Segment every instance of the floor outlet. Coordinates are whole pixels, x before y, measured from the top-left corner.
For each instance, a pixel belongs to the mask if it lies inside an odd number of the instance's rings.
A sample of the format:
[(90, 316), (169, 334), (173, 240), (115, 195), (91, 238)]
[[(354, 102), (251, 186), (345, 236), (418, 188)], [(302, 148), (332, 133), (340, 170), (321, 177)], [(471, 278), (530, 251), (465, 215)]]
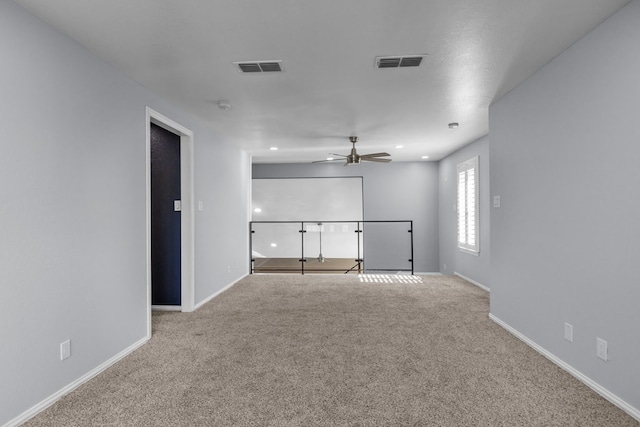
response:
[(62, 342), (60, 345), (60, 358), (61, 360), (65, 360), (66, 358), (70, 357), (71, 353), (70, 344), (70, 340), (69, 340)]
[(596, 353), (597, 357), (605, 361), (609, 360), (608, 359), (608, 342), (600, 338), (597, 338), (597, 346)]
[(573, 342), (573, 327), (571, 324), (565, 323), (564, 326), (564, 337), (567, 341), (572, 342)]

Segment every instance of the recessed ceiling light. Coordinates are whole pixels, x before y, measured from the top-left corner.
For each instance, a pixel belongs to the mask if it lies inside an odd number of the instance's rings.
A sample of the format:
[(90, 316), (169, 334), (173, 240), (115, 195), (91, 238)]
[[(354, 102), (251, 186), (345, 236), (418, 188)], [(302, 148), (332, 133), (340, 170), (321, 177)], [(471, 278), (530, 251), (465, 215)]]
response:
[(459, 123), (455, 122), (451, 122), (453, 123), (449, 123), (448, 126), (451, 129), (457, 129), (459, 127)]
[(426, 155), (425, 156), (421, 156), (422, 159), (427, 159), (430, 157)]
[(262, 209), (260, 208), (256, 208), (255, 207), (254, 212), (258, 213), (262, 212)]
[(327, 157), (326, 159), (327, 161), (331, 161), (335, 159), (332, 157)]
[(278, 147), (270, 147), (270, 150), (273, 151), (277, 151), (278, 149)]
[(395, 145), (395, 148), (398, 149), (399, 149), (403, 148), (403, 145)]
[(278, 246), (277, 243), (271, 243), (270, 246), (273, 247), (277, 247)]

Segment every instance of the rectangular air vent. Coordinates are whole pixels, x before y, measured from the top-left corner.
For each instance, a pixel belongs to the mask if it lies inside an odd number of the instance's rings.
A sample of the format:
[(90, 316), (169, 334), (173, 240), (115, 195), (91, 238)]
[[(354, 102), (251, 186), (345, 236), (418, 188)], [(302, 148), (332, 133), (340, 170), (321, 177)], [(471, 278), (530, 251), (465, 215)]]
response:
[(426, 55), (413, 55), (409, 56), (398, 56), (376, 57), (375, 66), (377, 68), (394, 68), (415, 67), (419, 67), (423, 59)]
[(242, 62), (234, 62), (234, 64), (238, 66), (241, 72), (246, 73), (274, 72), (282, 72), (281, 61), (264, 61)]
[(395, 68), (399, 67), (401, 59), (402, 58), (379, 58), (377, 61), (377, 68)]

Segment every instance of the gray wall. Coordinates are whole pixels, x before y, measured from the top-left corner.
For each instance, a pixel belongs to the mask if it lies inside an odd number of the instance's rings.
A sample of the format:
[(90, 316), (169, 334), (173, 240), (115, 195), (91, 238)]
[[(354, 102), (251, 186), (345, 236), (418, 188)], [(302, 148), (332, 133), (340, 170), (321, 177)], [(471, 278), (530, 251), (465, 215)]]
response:
[[(491, 196), (490, 191), (489, 137), (483, 137), (450, 155), (439, 162), (439, 195), (440, 269), (443, 274), (449, 274), (458, 273), (486, 287), (490, 287), (490, 260), (491, 256), (490, 233)], [(457, 213), (454, 208), (457, 203), (457, 164), (478, 155), (479, 183), (479, 235), (480, 251), (477, 256), (460, 251), (457, 246)]]
[[(640, 135), (638, 102), (640, 96), (640, 2), (636, 0), (609, 19), (491, 107), (490, 114), (491, 192), (501, 196), (502, 207), (491, 211), (491, 313), (640, 411), (640, 261), (640, 195)], [(608, 340), (610, 360), (606, 363), (596, 357), (596, 336)], [(564, 321), (574, 326), (574, 343), (562, 339)]]
[[(145, 107), (149, 106), (195, 132), (195, 197), (205, 203), (205, 211), (196, 212), (196, 298), (198, 302), (247, 272), (247, 228), (250, 180), (250, 158), (222, 140), (209, 128), (161, 100), (10, 1), (0, 1), (0, 51), (3, 55), (0, 70), (0, 121), (2, 153), (0, 157), (0, 290), (0, 426), (16, 417), (147, 336), (146, 252)], [(59, 343), (71, 338), (72, 357), (62, 362), (59, 358)]]
[(248, 223), (250, 219), (251, 175), (251, 162), (249, 154), (237, 150), (236, 145), (223, 140), (216, 133), (205, 127), (194, 125), (195, 139), (195, 200), (204, 202), (204, 211), (195, 211), (195, 301), (196, 305), (248, 273), (249, 269), (248, 254), (249, 250)]
[(438, 231), (438, 164), (434, 162), (392, 162), (387, 164), (377, 164), (365, 163), (355, 166), (345, 167), (341, 164), (253, 164), (253, 178), (363, 176), (364, 220), (414, 220), (414, 268), (416, 272), (439, 272)]

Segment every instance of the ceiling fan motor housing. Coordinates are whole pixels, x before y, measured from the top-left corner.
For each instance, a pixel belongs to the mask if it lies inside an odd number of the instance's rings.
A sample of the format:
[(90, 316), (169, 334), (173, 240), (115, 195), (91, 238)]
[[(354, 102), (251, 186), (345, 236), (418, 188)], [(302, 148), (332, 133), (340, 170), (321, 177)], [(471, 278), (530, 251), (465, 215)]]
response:
[(355, 143), (359, 140), (357, 136), (352, 136), (348, 138), (353, 145), (351, 150), (351, 154), (347, 157), (347, 164), (360, 164), (361, 160), (360, 155), (358, 155), (355, 147)]
[(353, 154), (346, 157), (347, 164), (359, 164), (361, 163), (361, 159), (359, 155), (355, 154)]

